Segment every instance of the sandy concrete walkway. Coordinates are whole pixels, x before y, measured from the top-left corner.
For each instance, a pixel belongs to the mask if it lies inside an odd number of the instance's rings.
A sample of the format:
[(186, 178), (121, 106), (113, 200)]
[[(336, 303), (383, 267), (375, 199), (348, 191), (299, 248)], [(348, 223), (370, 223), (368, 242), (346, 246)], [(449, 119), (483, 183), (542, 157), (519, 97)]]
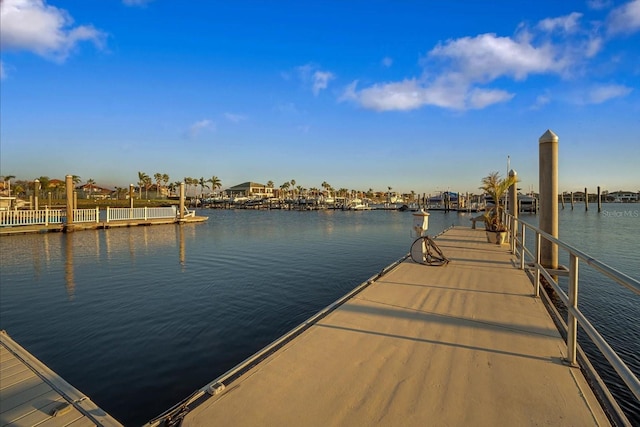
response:
[(183, 426), (378, 426), (581, 426), (610, 425), (580, 371), (561, 364), (567, 349), (541, 301), (532, 297), (532, 286), (525, 273), (514, 267), (515, 262), (507, 247), (487, 244), (483, 229), (453, 228), (437, 239), (438, 245), (452, 261), (447, 267), (431, 267), (405, 261), (232, 383), (221, 394), (211, 397), (187, 414)]

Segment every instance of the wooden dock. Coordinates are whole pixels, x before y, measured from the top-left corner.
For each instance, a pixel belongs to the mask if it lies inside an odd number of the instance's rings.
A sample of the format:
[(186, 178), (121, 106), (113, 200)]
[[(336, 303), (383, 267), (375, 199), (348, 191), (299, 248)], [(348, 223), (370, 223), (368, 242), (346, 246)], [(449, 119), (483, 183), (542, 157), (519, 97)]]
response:
[(45, 426), (50, 427), (71, 425), (75, 427), (88, 426), (121, 426), (121, 424), (103, 411), (88, 398), (60, 377), (13, 340), (5, 331), (0, 331), (0, 426)]
[(105, 229), (129, 227), (174, 224), (185, 223), (195, 223), (208, 221), (208, 217), (200, 216), (192, 216), (181, 219), (171, 218), (155, 218), (143, 220), (118, 220), (80, 223), (76, 223), (68, 227), (62, 224), (44, 225), (43, 224), (35, 225), (4, 226), (0, 228), (0, 235), (45, 233), (52, 232), (66, 232), (86, 230)]
[(507, 246), (487, 244), (484, 230), (453, 228), (435, 240), (451, 262), (445, 267), (424, 266), (407, 259), (391, 271), (374, 281), (299, 334), (241, 372), (220, 378), (221, 384), (191, 404), (183, 422), (184, 427), (219, 425), (232, 426), (503, 426), (530, 426), (551, 425), (602, 426), (611, 424), (579, 369), (565, 365), (566, 347), (541, 300), (533, 297), (533, 287), (525, 272), (519, 269)]

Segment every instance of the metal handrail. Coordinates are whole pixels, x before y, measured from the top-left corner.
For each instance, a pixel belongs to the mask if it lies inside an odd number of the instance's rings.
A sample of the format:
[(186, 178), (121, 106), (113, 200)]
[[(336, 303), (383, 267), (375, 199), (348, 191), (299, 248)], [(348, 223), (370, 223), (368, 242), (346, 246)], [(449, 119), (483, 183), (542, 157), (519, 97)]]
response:
[[(580, 325), (591, 340), (602, 353), (625, 383), (636, 398), (640, 399), (640, 381), (578, 308), (579, 263), (581, 260), (599, 272), (635, 293), (640, 295), (640, 281), (629, 276), (619, 271), (558, 239), (534, 226), (527, 223), (507, 213), (506, 218), (510, 233), (512, 251), (520, 257), (520, 268), (525, 269), (525, 255), (531, 257), (531, 265), (535, 270), (535, 296), (539, 296), (540, 276), (544, 277), (558, 295), (567, 308), (567, 335), (566, 342), (568, 350), (567, 362), (575, 366), (577, 361), (577, 326)], [(566, 294), (553, 277), (557, 273), (548, 271), (540, 262), (540, 245), (543, 238), (568, 252), (570, 257), (569, 266), (569, 295)], [(535, 256), (525, 246), (525, 238), (527, 229), (535, 233)]]

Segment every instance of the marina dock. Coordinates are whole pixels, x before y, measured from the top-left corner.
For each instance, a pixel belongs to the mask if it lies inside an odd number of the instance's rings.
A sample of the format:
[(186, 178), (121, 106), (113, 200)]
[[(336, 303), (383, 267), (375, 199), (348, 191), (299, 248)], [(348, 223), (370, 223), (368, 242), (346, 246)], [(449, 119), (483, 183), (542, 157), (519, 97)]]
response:
[[(567, 348), (541, 299), (534, 297), (532, 283), (506, 245), (500, 246), (487, 243), (484, 231), (461, 227), (451, 229), (435, 240), (451, 263), (442, 267), (425, 266), (406, 259), (388, 272), (366, 283), (322, 314), (300, 326), (299, 331), (213, 381), (175, 409), (171, 416), (184, 416), (183, 427), (218, 425), (232, 426), (277, 426), (294, 425), (317, 426), (399, 426), (446, 425), (450, 426), (549, 425), (602, 426), (610, 422), (580, 369), (566, 365)], [(162, 425), (163, 419), (155, 419), (148, 425)]]
[(108, 222), (104, 221), (80, 223), (73, 224), (73, 226), (69, 227), (62, 224), (50, 224), (46, 225), (42, 224), (11, 226), (4, 226), (0, 227), (0, 235), (21, 234), (46, 233), (51, 232), (65, 232), (86, 230), (105, 229), (127, 227), (159, 225), (187, 223), (197, 223), (207, 221), (209, 217), (197, 216), (194, 216), (181, 219), (171, 218), (160, 218), (138, 219), (110, 221)]
[(5, 331), (0, 331), (0, 425), (5, 426), (75, 426), (121, 426), (121, 424), (98, 407), (88, 398), (60, 377), (13, 340)]

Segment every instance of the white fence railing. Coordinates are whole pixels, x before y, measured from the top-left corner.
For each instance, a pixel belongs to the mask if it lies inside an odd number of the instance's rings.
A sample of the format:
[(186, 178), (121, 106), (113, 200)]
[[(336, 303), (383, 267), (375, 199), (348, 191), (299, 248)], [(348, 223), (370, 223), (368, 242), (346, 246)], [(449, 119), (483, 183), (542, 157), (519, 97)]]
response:
[[(73, 210), (73, 223), (98, 223), (102, 220), (108, 222), (114, 221), (137, 220), (162, 219), (177, 218), (177, 210), (175, 206), (170, 207), (160, 207), (120, 208), (111, 208), (107, 207), (106, 211), (100, 211), (99, 208), (91, 209), (77, 209)], [(63, 224), (66, 219), (66, 209), (47, 209), (41, 210), (16, 210), (0, 211), (0, 226), (48, 225)]]
[(63, 222), (64, 210), (56, 209), (50, 209), (46, 208), (42, 210), (16, 210), (0, 211), (0, 226), (38, 225), (60, 224)]
[(106, 222), (122, 220), (142, 220), (168, 218), (176, 218), (177, 212), (175, 205), (170, 207), (155, 207), (129, 208), (111, 208), (107, 207), (106, 214)]
[(99, 210), (97, 207), (94, 209), (73, 209), (73, 223), (83, 223), (92, 222), (99, 223)]

